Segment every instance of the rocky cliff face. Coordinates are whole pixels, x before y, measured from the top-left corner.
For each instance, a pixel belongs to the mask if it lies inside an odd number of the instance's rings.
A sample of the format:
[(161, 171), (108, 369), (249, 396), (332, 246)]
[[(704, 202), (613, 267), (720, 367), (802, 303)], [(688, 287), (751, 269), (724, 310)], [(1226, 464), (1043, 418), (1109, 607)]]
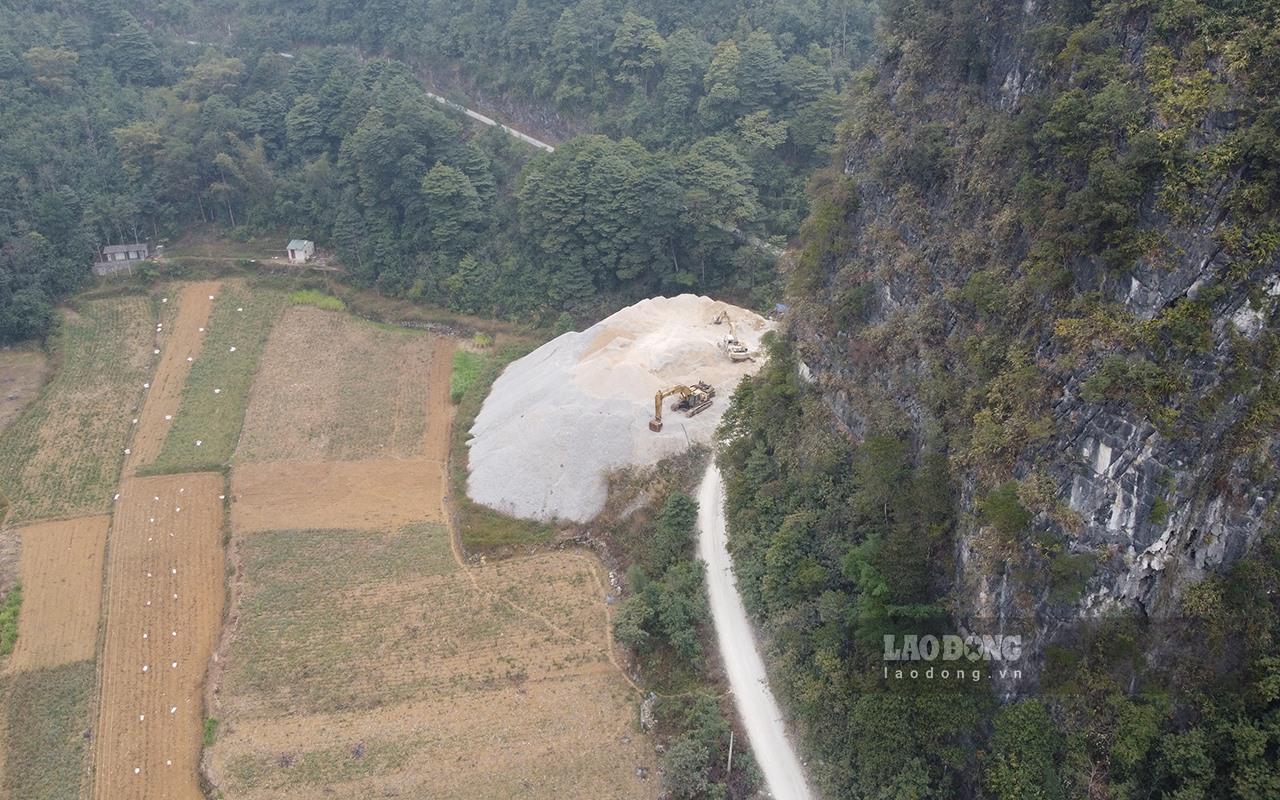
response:
[[(823, 181), (795, 275), (790, 329), (801, 359), (841, 425), (856, 439), (874, 430), (897, 430), (918, 444), (945, 442), (961, 498), (953, 563), (942, 568), (958, 625), (983, 632), (1024, 621), (1034, 630), (1023, 679), (1003, 687), (1013, 694), (1035, 685), (1044, 645), (1069, 634), (1078, 621), (1124, 609), (1155, 619), (1176, 617), (1185, 588), (1233, 564), (1273, 527), (1280, 444), (1275, 411), (1280, 265), (1277, 261), (1275, 87), (1259, 84), (1254, 42), (1264, 21), (1244, 12), (1214, 12), (1211, 21), (1135, 3), (1023, 2), (891, 5), (887, 53), (845, 122), (843, 171)], [(1220, 33), (1211, 44), (1200, 33), (1210, 21)]]

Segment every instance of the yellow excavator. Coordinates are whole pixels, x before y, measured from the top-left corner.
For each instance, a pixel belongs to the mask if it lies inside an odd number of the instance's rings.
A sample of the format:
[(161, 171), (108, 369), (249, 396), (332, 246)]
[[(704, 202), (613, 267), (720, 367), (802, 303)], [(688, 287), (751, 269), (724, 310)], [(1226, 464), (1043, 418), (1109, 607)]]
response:
[(666, 390), (659, 390), (654, 396), (654, 415), (649, 424), (650, 430), (656, 433), (663, 429), (662, 413), (662, 404), (667, 397), (678, 395), (680, 399), (671, 405), (671, 410), (683, 413), (686, 417), (693, 417), (710, 406), (715, 395), (715, 388), (701, 380), (692, 386), (678, 385)]
[(729, 358), (733, 362), (738, 363), (753, 360), (749, 350), (736, 336), (736, 328), (734, 322), (726, 310), (721, 310), (712, 320), (712, 324), (718, 324), (728, 323), (729, 334), (720, 342), (719, 347)]

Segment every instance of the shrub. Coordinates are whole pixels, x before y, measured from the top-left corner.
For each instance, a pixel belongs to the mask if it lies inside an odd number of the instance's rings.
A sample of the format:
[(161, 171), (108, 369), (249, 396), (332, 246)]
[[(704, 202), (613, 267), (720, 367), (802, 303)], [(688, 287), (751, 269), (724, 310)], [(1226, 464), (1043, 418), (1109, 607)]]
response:
[(1167, 521), (1169, 513), (1169, 507), (1167, 501), (1163, 498), (1156, 498), (1148, 514), (1148, 521), (1152, 524), (1158, 526), (1162, 525)]
[(1009, 480), (990, 492), (979, 504), (979, 510), (984, 523), (992, 526), (1003, 536), (1012, 539), (1024, 532), (1032, 519), (1032, 515), (1020, 502), (1018, 496), (1018, 480)]
[(202, 739), (203, 747), (211, 747), (215, 742), (220, 723), (218, 719), (211, 717), (206, 717), (204, 721)]
[(325, 310), (336, 311), (343, 311), (346, 307), (344, 302), (339, 298), (314, 289), (303, 289), (292, 292), (289, 296), (290, 303), (294, 305), (308, 305)]
[(663, 785), (672, 798), (693, 798), (702, 796), (709, 787), (707, 768), (711, 753), (695, 734), (690, 733), (675, 739), (668, 747), (663, 757)]
[(0, 607), (0, 657), (11, 653), (15, 645), (18, 633), (18, 617), (22, 599), (21, 586), (16, 583), (8, 593)]
[(1072, 602), (1078, 599), (1083, 593), (1088, 580), (1092, 575), (1096, 561), (1094, 555), (1087, 553), (1073, 554), (1065, 551), (1054, 556), (1050, 563), (1051, 599), (1060, 602)]

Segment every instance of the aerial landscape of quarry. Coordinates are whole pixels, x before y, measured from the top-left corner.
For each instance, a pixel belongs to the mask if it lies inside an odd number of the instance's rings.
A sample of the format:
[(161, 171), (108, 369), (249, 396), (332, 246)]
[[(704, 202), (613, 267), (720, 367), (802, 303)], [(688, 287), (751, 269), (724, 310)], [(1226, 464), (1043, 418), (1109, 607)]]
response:
[[(71, 780), (92, 764), (92, 797), (202, 797), (205, 786), (225, 797), (314, 797), (321, 788), (357, 798), (393, 790), (421, 796), (655, 796), (657, 784), (635, 776), (653, 768), (653, 745), (637, 721), (637, 691), (611, 639), (609, 606), (617, 592), (596, 553), (548, 547), (494, 561), (467, 555), (466, 534), (448, 500), (455, 407), (449, 396), (456, 350), (474, 345), (455, 336), (373, 324), (346, 313), (293, 302), (286, 292), (236, 279), (161, 283), (146, 295), (88, 300), (66, 322), (72, 331), (53, 382), (74, 375), (76, 392), (40, 394), (5, 434), (6, 484), (14, 498), (6, 527), (24, 593), (16, 646), (6, 665), (7, 680), (53, 703), (38, 740), (61, 748), (40, 756)], [(688, 296), (658, 303), (682, 305), (696, 336), (657, 329), (664, 343), (629, 356), (641, 402), (615, 399), (623, 428), (646, 431), (654, 383), (685, 366), (722, 377), (742, 372), (712, 332), (715, 313), (739, 309)], [(607, 471), (658, 460), (622, 457), (580, 475), (603, 487)], [(644, 338), (659, 322), (647, 317), (605, 335)], [(570, 435), (579, 413), (560, 406), (560, 436)], [(560, 375), (544, 365), (546, 378), (569, 385), (574, 362), (565, 361)], [(507, 369), (547, 360), (540, 348)], [(518, 431), (505, 433), (508, 448), (529, 445)]]
[(1280, 800), (1280, 0), (91, 0), (4, 0), (0, 15), (0, 800)]

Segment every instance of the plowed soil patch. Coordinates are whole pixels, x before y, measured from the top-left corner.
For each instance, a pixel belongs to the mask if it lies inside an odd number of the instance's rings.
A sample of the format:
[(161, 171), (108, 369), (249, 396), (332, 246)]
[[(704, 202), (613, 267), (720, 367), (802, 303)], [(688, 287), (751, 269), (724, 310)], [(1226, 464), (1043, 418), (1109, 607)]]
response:
[(94, 738), (96, 748), (94, 797), (104, 800), (129, 800), (135, 798), (202, 799), (196, 776), (203, 724), (202, 689), (206, 668), (218, 634), (224, 593), (222, 533), (223, 479), (216, 473), (126, 479), (120, 486), (121, 495), (112, 525), (106, 601), (106, 634), (100, 685), (100, 710)]
[(156, 368), (141, 411), (131, 444), (131, 452), (126, 463), (127, 472), (151, 463), (159, 453), (179, 406), (182, 390), (193, 361), (199, 356), (213, 304), (213, 298), (221, 288), (218, 282), (202, 282), (183, 285), (176, 299), (178, 310), (169, 324)]
[(7, 666), (10, 671), (56, 666), (92, 658), (95, 652), (100, 612), (103, 556), (110, 516), (104, 515), (31, 525), (17, 531), (22, 540), (20, 566), (23, 600), (19, 621), (19, 636)]
[(442, 467), (439, 462), (422, 459), (306, 463), (282, 462), (247, 463), (238, 465), (233, 472), (233, 520), (238, 534), (258, 531), (309, 528), (387, 529), (411, 522), (441, 520)]

